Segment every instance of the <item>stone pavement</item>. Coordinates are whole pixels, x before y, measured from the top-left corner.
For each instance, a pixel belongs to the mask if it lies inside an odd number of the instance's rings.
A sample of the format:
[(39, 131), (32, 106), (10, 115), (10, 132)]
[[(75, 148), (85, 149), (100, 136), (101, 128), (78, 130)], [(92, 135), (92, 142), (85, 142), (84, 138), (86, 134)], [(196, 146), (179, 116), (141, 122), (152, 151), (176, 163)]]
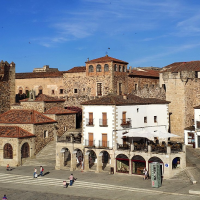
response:
[[(199, 190), (200, 184), (192, 185), (189, 180), (184, 173), (184, 172), (175, 178), (170, 180), (164, 180), (161, 188), (151, 188), (151, 180), (143, 180), (141, 176), (117, 175), (110, 175), (107, 173), (81, 172), (79, 171), (72, 172), (77, 179), (72, 187), (63, 188), (62, 183), (63, 180), (67, 180), (69, 183), (68, 178), (71, 173), (70, 171), (62, 170), (56, 170), (52, 167), (45, 166), (45, 172), (49, 172), (46, 176), (35, 179), (33, 177), (33, 167), (27, 166), (21, 166), (16, 168), (12, 171), (6, 171), (4, 167), (0, 167), (0, 188), (2, 188), (0, 194), (1, 195), (9, 189), (11, 196), (12, 194), (12, 190), (23, 191), (23, 196), (26, 192), (28, 196), (36, 192), (39, 198), (40, 195), (48, 196), (50, 197), (46, 199), (55, 199), (52, 195), (61, 195), (60, 199), (64, 198), (62, 195), (69, 195), (65, 197), (67, 198), (76, 199), (84, 197), (84, 198), (99, 199), (124, 199), (129, 200), (136, 199), (156, 199), (154, 198), (165, 199), (173, 198), (180, 199), (190, 199), (191, 200), (200, 198), (200, 196), (192, 195), (189, 194), (189, 190)], [(23, 197), (26, 199), (26, 196)]]

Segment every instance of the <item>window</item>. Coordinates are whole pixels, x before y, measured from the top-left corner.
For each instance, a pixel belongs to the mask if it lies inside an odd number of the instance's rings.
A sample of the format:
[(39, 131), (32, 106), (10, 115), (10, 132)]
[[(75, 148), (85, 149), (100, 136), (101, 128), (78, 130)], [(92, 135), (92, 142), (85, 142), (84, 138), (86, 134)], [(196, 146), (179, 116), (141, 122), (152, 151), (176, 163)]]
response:
[(48, 131), (46, 129), (44, 132), (44, 138), (48, 138)]
[(123, 72), (126, 72), (126, 69), (124, 65), (123, 68)]
[(54, 89), (53, 91), (52, 89), (52, 95), (56, 94), (55, 93)]
[(85, 88), (83, 88), (83, 93), (85, 90)]
[(65, 125), (64, 130), (65, 131), (67, 131), (67, 127)]
[(29, 90), (24, 91), (26, 92), (26, 96), (30, 95), (29, 94)]
[(89, 68), (89, 72), (94, 72), (94, 68), (93, 65), (90, 65)]
[(137, 108), (137, 114), (139, 112), (139, 108)]
[(88, 145), (91, 146), (95, 145), (93, 143), (93, 133), (88, 133), (89, 143)]
[(162, 88), (166, 91), (166, 85), (164, 84), (162, 84)]
[(157, 116), (154, 116), (154, 123), (157, 123)]
[(137, 90), (137, 84), (135, 84), (135, 90)]
[(22, 90), (19, 90), (19, 94), (21, 95), (22, 94)]
[(126, 112), (122, 112), (122, 124), (126, 124)]
[(122, 67), (123, 66), (119, 65), (119, 72), (122, 72)]
[(109, 146), (107, 144), (107, 134), (106, 133), (102, 133), (102, 145), (100, 146), (105, 147)]
[(102, 83), (97, 83), (97, 96), (102, 96)]
[(60, 89), (60, 94), (63, 94), (63, 89)]
[(102, 121), (101, 125), (103, 126), (107, 126), (107, 113), (102, 113)]
[(12, 146), (8, 143), (7, 142), (4, 146), (4, 159), (13, 159), (13, 150)]
[(78, 90), (76, 89), (74, 89), (74, 93), (78, 93)]
[(89, 125), (93, 125), (93, 113), (89, 113)]
[(119, 95), (122, 95), (122, 83), (119, 83)]
[(144, 117), (144, 123), (147, 123), (147, 117)]
[(106, 64), (104, 66), (104, 72), (105, 72), (109, 71), (109, 66), (110, 65)]
[(101, 72), (101, 65), (99, 63), (96, 68), (96, 72)]
[(114, 67), (114, 71), (117, 71), (117, 64), (115, 64)]
[(42, 94), (43, 93), (41, 88), (39, 91), (39, 94)]

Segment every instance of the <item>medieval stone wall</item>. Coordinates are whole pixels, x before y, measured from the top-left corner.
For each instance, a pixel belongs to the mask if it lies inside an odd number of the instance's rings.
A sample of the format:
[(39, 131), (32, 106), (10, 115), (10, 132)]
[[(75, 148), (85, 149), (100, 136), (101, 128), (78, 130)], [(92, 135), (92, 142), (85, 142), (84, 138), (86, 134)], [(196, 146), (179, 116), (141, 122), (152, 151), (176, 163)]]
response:
[[(36, 136), (35, 141), (35, 154), (36, 154), (47, 145), (50, 141), (54, 141), (56, 136), (55, 124), (44, 124), (40, 125), (34, 125), (35, 133)], [(48, 136), (45, 139), (44, 136), (44, 132), (47, 131)]]
[(142, 90), (147, 88), (151, 88), (151, 89), (158, 86), (159, 82), (159, 79), (154, 78), (150, 78), (136, 77), (128, 77), (128, 83), (127, 85), (128, 89), (128, 93), (132, 93), (136, 91), (134, 90)]
[(59, 102), (45, 102), (44, 109), (46, 111), (54, 107), (59, 107), (63, 108), (64, 106), (64, 101), (62, 102), (63, 101)]
[(44, 102), (21, 102), (20, 105), (13, 105), (12, 104), (11, 109), (25, 109), (23, 110), (27, 109), (32, 110), (32, 109), (42, 113), (44, 112)]
[(14, 63), (8, 64), (10, 63), (1, 61), (0, 64), (0, 113), (3, 113), (9, 110), (10, 110), (11, 104), (14, 104), (15, 102), (15, 65)]

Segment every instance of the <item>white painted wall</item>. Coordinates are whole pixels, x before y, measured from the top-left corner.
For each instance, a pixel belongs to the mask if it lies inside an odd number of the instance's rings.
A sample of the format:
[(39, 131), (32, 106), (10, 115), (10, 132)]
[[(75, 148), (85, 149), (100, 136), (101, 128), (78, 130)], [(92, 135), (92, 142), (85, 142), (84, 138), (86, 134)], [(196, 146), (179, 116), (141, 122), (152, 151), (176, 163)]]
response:
[[(118, 137), (117, 143), (122, 144), (122, 132), (127, 131), (121, 127), (122, 112), (126, 112), (126, 118), (131, 118), (131, 128), (126, 130), (128, 131), (136, 132), (144, 130), (151, 132), (155, 131), (155, 130), (164, 132), (168, 132), (168, 104), (152, 104), (148, 105), (133, 105), (121, 106), (117, 106), (116, 111), (118, 116), (117, 127), (116, 129), (120, 131), (117, 131)], [(154, 123), (154, 116), (157, 116), (157, 123)], [(144, 117), (147, 117), (147, 123), (144, 123)], [(146, 127), (144, 128), (138, 128), (140, 127)], [(137, 109), (139, 109), (138, 111), (137, 113)]]
[[(113, 125), (112, 122), (114, 119), (114, 110), (113, 106), (107, 105), (109, 106), (103, 105), (94, 106), (92, 105), (85, 105), (81, 108), (83, 108), (83, 129), (84, 139), (83, 143), (85, 146), (85, 139), (88, 140), (88, 133), (93, 133), (93, 138), (95, 141), (95, 145), (98, 145), (99, 140), (102, 140), (102, 133), (107, 133), (107, 141), (109, 141), (109, 147), (112, 148), (113, 144), (113, 140), (112, 135), (114, 127), (114, 123)], [(105, 112), (107, 113), (107, 118), (108, 126), (106, 127), (100, 127), (99, 124), (99, 119), (102, 119), (102, 113)], [(89, 119), (89, 113), (92, 112), (94, 121), (93, 120), (94, 126), (86, 126), (86, 119)]]

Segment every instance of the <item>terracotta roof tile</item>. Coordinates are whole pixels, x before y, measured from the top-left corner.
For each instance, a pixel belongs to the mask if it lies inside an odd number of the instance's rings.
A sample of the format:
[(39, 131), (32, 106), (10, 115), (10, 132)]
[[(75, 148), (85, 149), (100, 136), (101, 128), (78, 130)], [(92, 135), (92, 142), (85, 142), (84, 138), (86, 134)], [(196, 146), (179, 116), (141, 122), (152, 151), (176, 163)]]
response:
[(34, 72), (20, 73), (16, 73), (15, 76), (16, 79), (22, 79), (37, 78), (52, 78), (63, 77), (63, 73), (65, 73), (68, 71), (59, 71), (57, 72)]
[[(57, 101), (63, 102), (66, 100), (55, 97), (52, 97), (44, 94), (40, 94), (37, 96), (36, 97), (34, 101), (39, 102), (37, 101), (50, 102), (59, 102)], [(27, 99), (20, 100), (20, 102), (25, 102), (29, 101), (29, 98), (25, 98)]]
[(107, 56), (103, 56), (105, 57), (102, 57), (95, 59), (85, 62), (85, 63), (89, 63), (87, 64), (92, 63), (106, 62), (110, 61), (119, 62), (120, 63), (127, 64), (129, 63), (118, 59)]
[(168, 65), (161, 70), (161, 72), (173, 72), (188, 71), (200, 71), (200, 61), (191, 61), (189, 62), (179, 62), (173, 63), (169, 65)]
[(103, 96), (103, 97), (88, 101), (82, 103), (82, 105), (137, 105), (154, 104), (167, 104), (171, 103), (168, 101), (152, 98), (142, 98), (135, 95), (129, 94), (125, 96), (128, 98), (126, 99), (124, 99), (124, 96), (120, 95), (111, 95)]
[(0, 137), (16, 138), (20, 138), (35, 137), (35, 135), (17, 126), (0, 126)]
[(159, 78), (159, 75), (160, 71), (156, 70), (146, 70), (148, 69), (142, 70), (137, 70), (133, 69), (132, 69), (130, 74), (129, 72), (129, 76), (139, 76), (150, 77), (154, 77)]
[(75, 73), (86, 72), (86, 67), (85, 66), (81, 66), (79, 67), (75, 67), (67, 71), (66, 73)]
[(45, 112), (44, 114), (75, 114), (79, 112), (75, 111), (74, 111), (59, 107), (54, 107), (50, 109)]
[(39, 124), (52, 123), (56, 123), (56, 121), (51, 119), (52, 118), (47, 117), (41, 113), (37, 111), (33, 110), (22, 110), (18, 109), (16, 110), (12, 109), (14, 110), (10, 110), (0, 115), (0, 123), (9, 124)]

